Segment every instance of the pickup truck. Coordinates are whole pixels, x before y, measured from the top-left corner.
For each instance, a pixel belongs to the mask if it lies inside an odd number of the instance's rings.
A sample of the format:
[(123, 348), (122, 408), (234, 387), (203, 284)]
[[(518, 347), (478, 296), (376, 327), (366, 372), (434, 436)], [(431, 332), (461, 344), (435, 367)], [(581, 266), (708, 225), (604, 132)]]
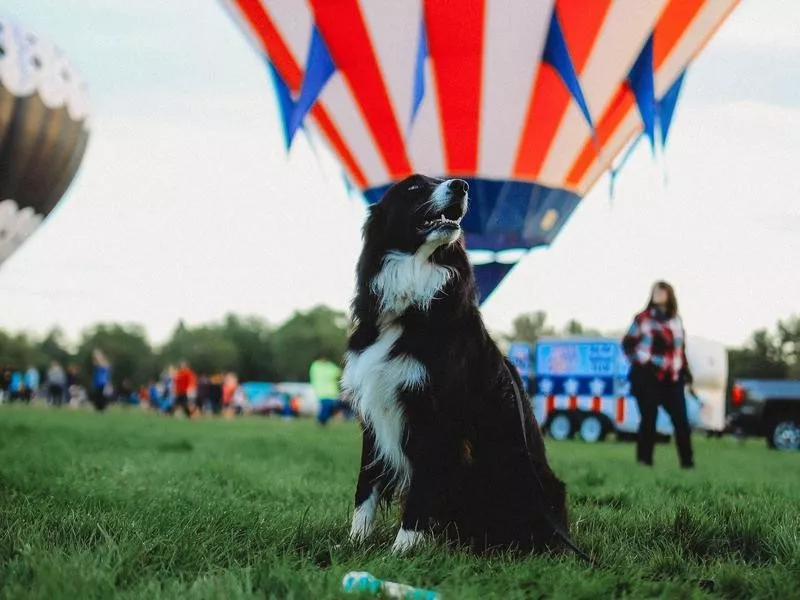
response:
[(732, 409), (727, 416), (726, 430), (738, 436), (765, 436), (768, 447), (779, 450), (800, 450), (800, 380), (767, 380), (741, 379), (733, 382), (730, 396)]

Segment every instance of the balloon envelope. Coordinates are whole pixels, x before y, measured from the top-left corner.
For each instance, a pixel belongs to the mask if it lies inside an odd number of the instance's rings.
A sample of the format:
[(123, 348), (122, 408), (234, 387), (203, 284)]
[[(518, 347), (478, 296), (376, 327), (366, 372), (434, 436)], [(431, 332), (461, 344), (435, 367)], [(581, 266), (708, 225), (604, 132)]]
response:
[(60, 199), (73, 179), (83, 156), (88, 138), (86, 94), (84, 83), (69, 60), (60, 49), (10, 19), (0, 17), (0, 265), (31, 235)]
[[(582, 198), (631, 139), (643, 131), (652, 144), (664, 143), (686, 68), (736, 4), (738, 0), (462, 0), (458, 2), (443, 0), (222, 0), (255, 49), (267, 59), (277, 91), (288, 145), (300, 126), (319, 133), (339, 159), (350, 182), (372, 203), (393, 183), (416, 171), (439, 177), (465, 177), (470, 183), (471, 208), (464, 222), (468, 249), (494, 252), (515, 248), (526, 250), (551, 243)], [(493, 259), (474, 266), (484, 299), (514, 264)]]

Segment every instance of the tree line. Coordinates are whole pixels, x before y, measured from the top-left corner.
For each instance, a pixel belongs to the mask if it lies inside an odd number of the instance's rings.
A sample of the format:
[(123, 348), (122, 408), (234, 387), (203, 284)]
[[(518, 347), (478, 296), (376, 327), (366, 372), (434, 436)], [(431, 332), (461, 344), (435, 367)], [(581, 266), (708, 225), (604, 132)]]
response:
[(241, 381), (307, 381), (309, 365), (320, 351), (335, 359), (343, 354), (346, 344), (348, 320), (344, 313), (322, 306), (306, 311), (297, 312), (279, 326), (273, 326), (263, 318), (230, 314), (219, 322), (190, 326), (180, 321), (164, 345), (152, 345), (141, 325), (112, 323), (98, 324), (83, 331), (77, 344), (71, 345), (61, 330), (56, 327), (41, 338), (24, 333), (11, 334), (0, 330), (0, 370), (12, 368), (22, 370), (34, 365), (42, 371), (54, 360), (64, 365), (76, 365), (81, 381), (86, 382), (91, 371), (93, 350), (100, 347), (112, 364), (113, 383), (118, 387), (124, 382), (137, 386), (159, 377), (165, 366), (187, 360), (196, 372), (209, 374), (228, 371), (237, 373)]
[[(148, 339), (145, 329), (139, 325), (114, 323), (98, 324), (84, 331), (76, 344), (71, 344), (57, 327), (40, 338), (24, 333), (11, 334), (0, 330), (0, 370), (11, 368), (23, 370), (33, 365), (44, 372), (51, 361), (77, 366), (79, 374), (85, 379), (91, 371), (91, 355), (94, 348), (101, 348), (113, 364), (113, 382), (118, 386), (125, 381), (133, 385), (141, 385), (159, 376), (165, 366), (186, 359), (198, 373), (236, 371), (241, 381), (306, 381), (310, 364), (319, 353), (325, 353), (335, 359), (341, 357), (345, 348), (349, 323), (345, 314), (325, 306), (319, 306), (306, 311), (299, 311), (276, 327), (262, 318), (229, 314), (218, 322), (194, 326), (180, 322), (164, 345), (154, 345)], [(729, 349), (730, 377), (777, 378), (800, 378), (800, 314), (778, 322), (773, 330), (761, 329), (753, 333), (744, 347)], [(539, 337), (553, 335), (603, 335), (599, 330), (586, 327), (574, 319), (559, 329), (548, 323), (546, 313), (540, 311), (521, 315), (514, 319), (511, 332), (497, 336), (499, 342), (525, 341), (534, 343)], [(612, 337), (621, 337), (622, 332), (605, 332)]]

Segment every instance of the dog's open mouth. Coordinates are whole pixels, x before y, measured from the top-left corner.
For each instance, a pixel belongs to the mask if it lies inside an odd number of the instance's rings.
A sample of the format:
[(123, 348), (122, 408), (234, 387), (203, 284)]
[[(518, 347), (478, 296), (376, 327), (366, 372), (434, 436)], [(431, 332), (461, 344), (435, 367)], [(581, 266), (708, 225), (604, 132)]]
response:
[(427, 220), (423, 224), (422, 228), (424, 232), (429, 233), (435, 230), (443, 230), (450, 229), (455, 230), (460, 229), (460, 224), (464, 214), (464, 209), (461, 202), (452, 203), (446, 207), (442, 213)]

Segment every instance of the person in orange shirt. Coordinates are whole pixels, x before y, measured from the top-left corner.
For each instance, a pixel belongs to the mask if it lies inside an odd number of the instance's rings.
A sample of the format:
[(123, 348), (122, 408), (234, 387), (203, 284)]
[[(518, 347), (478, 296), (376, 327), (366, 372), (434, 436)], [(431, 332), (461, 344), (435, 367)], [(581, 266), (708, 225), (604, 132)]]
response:
[(150, 408), (151, 404), (151, 400), (148, 386), (142, 385), (139, 389), (138, 394), (139, 404), (141, 411), (146, 411)]
[(190, 396), (196, 394), (197, 379), (196, 375), (191, 369), (186, 361), (182, 361), (180, 364), (174, 380), (175, 398), (171, 411), (174, 414), (175, 409), (179, 407), (183, 410), (186, 416), (191, 418), (195, 411), (193, 404), (190, 403)]
[(233, 413), (233, 401), (234, 395), (238, 387), (238, 377), (233, 373), (227, 373), (224, 377), (222, 388), (222, 397), (223, 411), (226, 416), (231, 416)]

